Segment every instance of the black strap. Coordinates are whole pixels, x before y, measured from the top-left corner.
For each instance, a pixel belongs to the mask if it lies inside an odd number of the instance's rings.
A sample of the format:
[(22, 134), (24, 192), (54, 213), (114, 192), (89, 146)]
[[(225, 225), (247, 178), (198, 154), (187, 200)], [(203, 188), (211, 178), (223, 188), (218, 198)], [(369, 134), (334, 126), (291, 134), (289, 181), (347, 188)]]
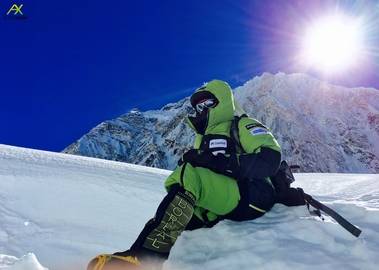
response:
[[(335, 211), (320, 202), (316, 200), (308, 194), (304, 194), (307, 195), (306, 200), (307, 204), (308, 204), (315, 208), (324, 212), (334, 219), (337, 222), (344, 228), (352, 234), (358, 238), (362, 231), (357, 227), (352, 224), (340, 215)], [(320, 213), (316, 214), (320, 216)]]
[(234, 116), (234, 117), (231, 124), (230, 132), (230, 136), (232, 139), (234, 143), (236, 150), (236, 152), (242, 153), (243, 151), (242, 145), (241, 145), (239, 137), (239, 122), (242, 117), (246, 117), (246, 115), (242, 115), (244, 116)]
[[(248, 115), (246, 114), (244, 114), (240, 116), (234, 116), (234, 117), (231, 124), (230, 132), (230, 136), (234, 142), (236, 149), (238, 153), (244, 153), (244, 151), (240, 141), (239, 134), (239, 122), (241, 118), (248, 117)], [(252, 123), (247, 125), (246, 127), (248, 128), (261, 127), (268, 130), (268, 128), (264, 125), (258, 122), (254, 123)]]
[(181, 169), (180, 176), (180, 181), (183, 188), (184, 185), (184, 179), (183, 181), (184, 173), (185, 169), (187, 165), (187, 163), (186, 161)]

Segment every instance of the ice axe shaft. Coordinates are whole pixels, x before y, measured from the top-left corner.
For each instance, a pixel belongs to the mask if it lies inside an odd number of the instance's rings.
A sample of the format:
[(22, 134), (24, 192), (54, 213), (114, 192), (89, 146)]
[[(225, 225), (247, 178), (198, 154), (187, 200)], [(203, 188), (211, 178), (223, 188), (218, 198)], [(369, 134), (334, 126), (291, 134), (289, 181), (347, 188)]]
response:
[(306, 202), (313, 207), (325, 213), (331, 217), (344, 228), (349, 232), (355, 236), (358, 238), (362, 231), (357, 227), (348, 221), (343, 217), (335, 211), (322, 203), (316, 200), (311, 196), (310, 195), (305, 193), (307, 196)]

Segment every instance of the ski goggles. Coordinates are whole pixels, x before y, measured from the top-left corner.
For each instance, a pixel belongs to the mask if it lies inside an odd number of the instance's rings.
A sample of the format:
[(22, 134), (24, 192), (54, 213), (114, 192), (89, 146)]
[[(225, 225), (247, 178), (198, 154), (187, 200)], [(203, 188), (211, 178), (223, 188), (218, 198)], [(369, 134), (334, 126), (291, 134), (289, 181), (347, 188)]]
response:
[(214, 107), (216, 104), (216, 100), (212, 99), (204, 99), (206, 100), (202, 100), (195, 105), (195, 108), (196, 112), (200, 114), (201, 113), (206, 109)]

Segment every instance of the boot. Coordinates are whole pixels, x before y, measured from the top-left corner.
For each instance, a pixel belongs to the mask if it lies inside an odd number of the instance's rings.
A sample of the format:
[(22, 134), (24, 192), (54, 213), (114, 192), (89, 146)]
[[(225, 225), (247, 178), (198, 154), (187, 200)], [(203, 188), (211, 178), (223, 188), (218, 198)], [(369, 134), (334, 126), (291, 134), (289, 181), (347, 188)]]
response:
[(130, 250), (121, 252), (117, 252), (113, 254), (105, 254), (99, 255), (90, 261), (87, 270), (160, 270), (164, 262), (163, 258), (157, 256), (153, 253), (145, 250), (138, 252)]
[(87, 267), (87, 270), (139, 270), (146, 269), (148, 268), (143, 268), (140, 262), (137, 257), (129, 255), (127, 256), (123, 256), (111, 254), (101, 254), (103, 255), (99, 255), (90, 261)]
[(112, 254), (103, 254), (96, 257), (90, 261), (87, 270), (158, 270), (162, 267), (164, 260), (168, 258), (171, 249), (180, 233), (185, 229), (193, 214), (194, 210), (195, 199), (191, 193), (185, 190), (180, 185), (173, 185), (158, 207), (155, 217), (148, 222), (132, 246), (129, 250)]

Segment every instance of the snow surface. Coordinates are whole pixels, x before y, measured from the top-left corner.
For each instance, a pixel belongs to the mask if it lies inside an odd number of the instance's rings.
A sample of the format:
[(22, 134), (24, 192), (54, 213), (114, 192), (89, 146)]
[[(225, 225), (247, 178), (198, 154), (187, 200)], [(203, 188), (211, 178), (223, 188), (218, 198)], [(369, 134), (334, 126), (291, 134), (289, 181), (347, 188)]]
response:
[[(159, 202), (165, 193), (162, 183), (170, 171), (91, 158), (0, 145), (0, 255), (0, 270), (55, 270), (84, 269), (89, 259), (98, 253), (109, 253), (127, 249), (135, 239), (146, 221), (152, 217)], [(356, 239), (327, 216), (325, 222), (309, 215), (305, 207), (288, 208), (282, 205), (276, 205), (271, 212), (256, 220), (245, 222), (222, 221), (213, 228), (184, 232), (173, 249), (169, 259), (165, 264), (165, 269), (290, 269), (376, 269), (379, 262), (379, 174), (297, 174), (295, 184), (301, 187), (360, 227), (364, 233)]]

